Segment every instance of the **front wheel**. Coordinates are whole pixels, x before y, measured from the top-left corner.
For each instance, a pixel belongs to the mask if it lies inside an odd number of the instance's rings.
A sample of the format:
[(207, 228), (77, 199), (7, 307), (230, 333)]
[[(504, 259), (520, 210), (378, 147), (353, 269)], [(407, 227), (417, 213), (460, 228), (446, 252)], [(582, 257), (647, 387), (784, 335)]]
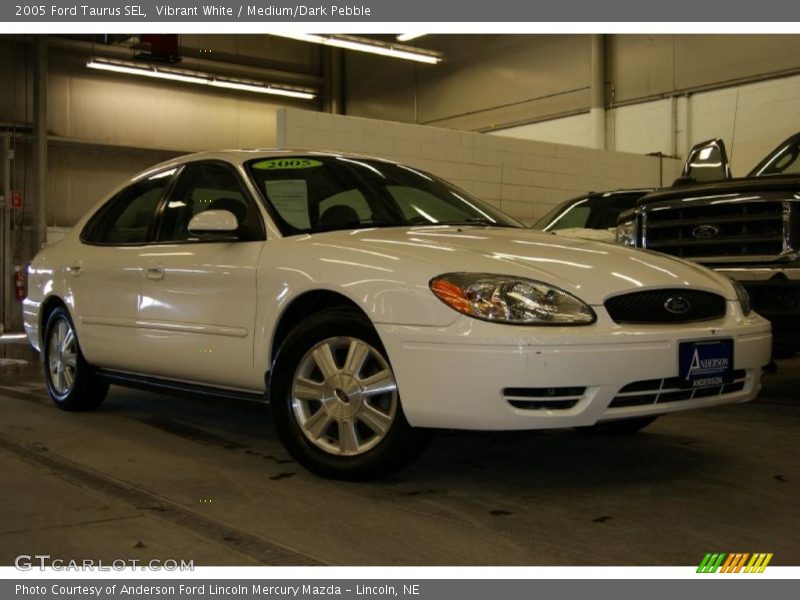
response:
[(401, 469), (418, 457), (426, 445), (428, 434), (409, 425), (403, 413), (394, 373), (378, 336), (370, 322), (357, 311), (346, 309), (329, 309), (309, 318), (292, 331), (280, 348), (270, 376), (270, 405), (277, 432), (292, 456), (310, 471), (328, 478), (350, 480), (363, 480), (381, 476)]
[(53, 402), (61, 409), (69, 411), (81, 411), (95, 409), (102, 403), (108, 392), (108, 383), (99, 378), (82, 355), (74, 325), (66, 309), (59, 307), (52, 312), (47, 320), (43, 348), (43, 362), (46, 387)]

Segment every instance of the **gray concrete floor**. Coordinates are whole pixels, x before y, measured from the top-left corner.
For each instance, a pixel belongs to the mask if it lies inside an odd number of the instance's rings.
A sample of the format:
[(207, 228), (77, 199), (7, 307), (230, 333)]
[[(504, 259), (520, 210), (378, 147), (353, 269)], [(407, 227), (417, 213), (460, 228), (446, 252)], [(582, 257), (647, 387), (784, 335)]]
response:
[[(0, 387), (0, 565), (12, 564), (16, 555), (42, 553), (69, 559), (163, 558), (193, 559), (197, 565), (299, 564), (382, 565), (692, 565), (708, 551), (774, 552), (773, 564), (800, 565), (800, 359), (781, 362), (757, 402), (667, 416), (632, 438), (593, 438), (567, 431), (489, 434), (444, 432), (416, 465), (388, 479), (361, 485), (318, 480), (291, 461), (277, 440), (264, 407), (255, 404), (176, 398), (114, 387), (104, 406), (95, 413), (71, 414), (58, 411), (46, 397), (38, 373), (7, 362)], [(0, 348), (0, 358), (20, 359), (19, 349)]]

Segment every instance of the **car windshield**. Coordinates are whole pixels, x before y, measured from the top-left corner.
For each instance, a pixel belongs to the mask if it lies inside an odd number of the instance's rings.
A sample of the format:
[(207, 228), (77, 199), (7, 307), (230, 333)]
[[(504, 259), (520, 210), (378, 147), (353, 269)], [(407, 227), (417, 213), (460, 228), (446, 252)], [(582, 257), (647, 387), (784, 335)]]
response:
[(800, 134), (796, 134), (784, 142), (770, 154), (750, 172), (749, 177), (767, 176), (774, 175), (796, 175), (800, 174)]
[(594, 229), (610, 229), (616, 227), (619, 215), (624, 211), (634, 208), (637, 200), (650, 190), (638, 190), (633, 192), (619, 193), (611, 193), (575, 198), (567, 201), (557, 206), (536, 223), (532, 228), (544, 231), (554, 231), (573, 228)]
[(293, 157), (265, 158), (248, 161), (246, 168), (284, 235), (357, 228), (421, 225), (455, 225), (470, 224), (509, 227), (523, 227), (520, 223), (465, 192), (433, 176), (410, 167), (376, 160), (343, 157), (297, 156)]

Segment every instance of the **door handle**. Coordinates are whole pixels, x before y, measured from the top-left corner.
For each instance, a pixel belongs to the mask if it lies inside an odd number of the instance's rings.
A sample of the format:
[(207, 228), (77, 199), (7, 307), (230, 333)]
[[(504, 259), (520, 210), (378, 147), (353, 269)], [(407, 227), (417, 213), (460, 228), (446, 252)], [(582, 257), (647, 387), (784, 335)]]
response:
[(164, 278), (165, 272), (163, 267), (160, 263), (154, 262), (150, 262), (145, 266), (144, 273), (145, 277), (152, 280), (160, 280)]
[(71, 262), (67, 267), (68, 272), (73, 276), (78, 277), (82, 274), (82, 265), (81, 261), (77, 260)]

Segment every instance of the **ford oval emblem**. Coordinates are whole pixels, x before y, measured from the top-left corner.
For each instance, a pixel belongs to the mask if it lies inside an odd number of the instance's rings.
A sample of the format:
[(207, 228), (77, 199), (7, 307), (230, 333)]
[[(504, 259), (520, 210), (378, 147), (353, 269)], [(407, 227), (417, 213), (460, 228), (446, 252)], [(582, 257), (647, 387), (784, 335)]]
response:
[(703, 224), (705, 225), (700, 225), (694, 228), (691, 233), (693, 237), (698, 240), (709, 240), (714, 238), (718, 236), (721, 232), (720, 228), (714, 225), (708, 224)]
[(676, 296), (671, 296), (664, 302), (664, 308), (670, 313), (677, 315), (681, 315), (687, 313), (691, 308), (691, 304), (685, 296), (681, 295), (674, 295)]

